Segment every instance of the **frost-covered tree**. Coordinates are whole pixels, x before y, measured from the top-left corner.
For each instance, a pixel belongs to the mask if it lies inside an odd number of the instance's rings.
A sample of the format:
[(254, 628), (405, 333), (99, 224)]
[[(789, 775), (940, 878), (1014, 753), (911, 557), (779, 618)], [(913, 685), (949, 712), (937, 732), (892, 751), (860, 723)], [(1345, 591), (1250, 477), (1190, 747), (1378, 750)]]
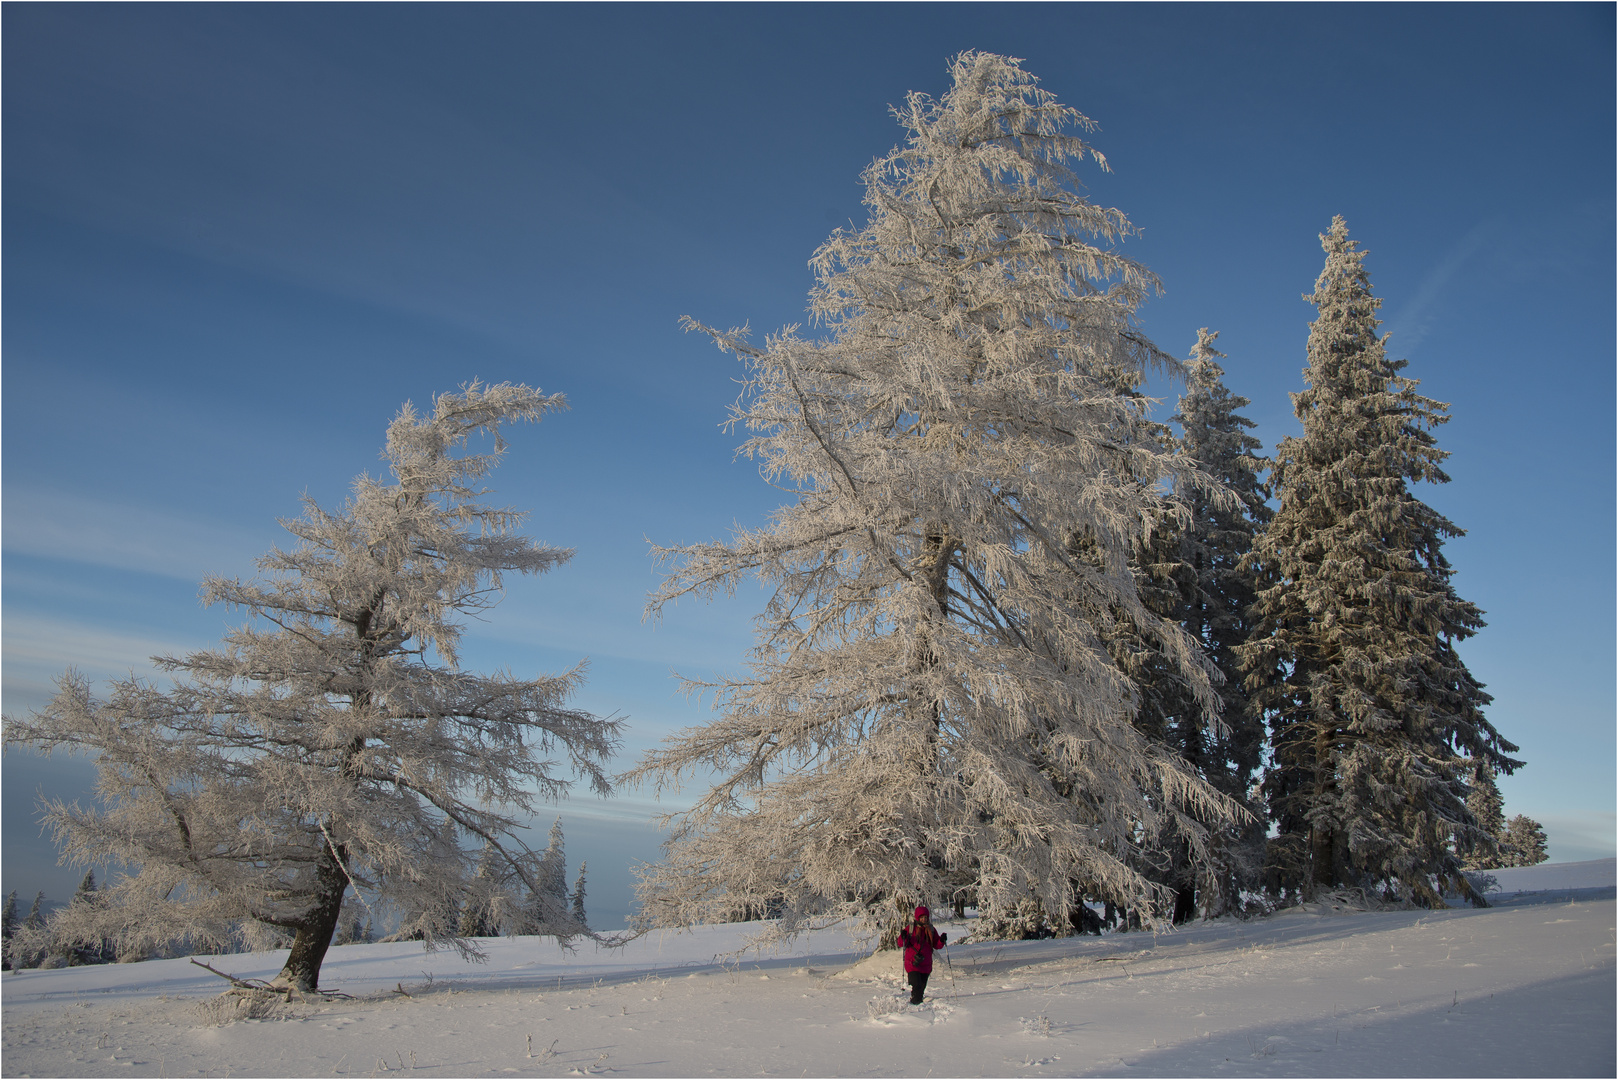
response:
[(76, 890), (73, 898), (75, 902), (94, 902), (97, 891), (97, 885), (93, 869), (89, 869), (85, 874)]
[[(102, 892), (106, 903), (61, 928), (82, 938), (112, 937), (123, 955), (186, 937), (195, 944), (226, 943), (243, 927), (254, 942), (290, 935), (291, 951), (276, 983), (313, 990), (347, 894), (402, 919), (401, 934), (468, 948), (455, 925), (481, 851), (493, 850), (508, 911), (533, 882), (535, 859), (514, 836), (538, 800), (564, 796), (574, 776), (601, 794), (610, 788), (602, 767), (617, 741), (619, 722), (565, 707), (584, 670), (533, 679), (471, 673), (459, 667), (460, 620), (496, 603), (505, 573), (540, 573), (566, 560), (571, 552), (538, 544), (517, 532), (521, 513), (480, 503), (482, 480), (503, 454), (502, 424), (534, 420), (563, 402), (522, 385), (472, 386), (436, 398), (431, 416), (406, 405), (388, 429), (385, 456), (391, 477), (359, 477), (346, 504), (331, 512), (306, 499), (304, 516), (284, 523), (298, 543), (260, 558), (259, 580), (209, 579), (202, 595), (250, 615), (218, 648), (155, 661), (178, 676), (168, 692), (136, 679), (118, 680), (105, 700), (93, 696), (88, 679), (70, 671), (42, 713), (5, 722), (6, 743), (96, 753), (99, 808), (51, 803), (46, 817), (70, 860), (139, 867)], [(475, 434), (493, 441), (488, 453), (458, 452)]]
[(1530, 866), (1546, 861), (1548, 857), (1547, 848), (1548, 839), (1540, 823), (1523, 815), (1515, 815), (1507, 823), (1499, 838), (1503, 856), (1502, 866)]
[(1439, 892), (1453, 890), (1483, 903), (1461, 872), (1454, 845), (1478, 834), (1466, 801), (1469, 767), (1509, 772), (1522, 763), (1505, 756), (1515, 750), (1483, 716), (1489, 698), (1458, 656), (1455, 647), (1483, 625), (1481, 610), (1457, 595), (1442, 544), (1462, 531), (1411, 493), (1410, 482), (1447, 482), (1433, 428), (1447, 420), (1447, 405), (1416, 393), (1417, 382), (1399, 374), (1407, 362), (1388, 358), (1364, 261), (1341, 216), (1321, 238), (1327, 261), (1310, 299), (1319, 311), (1310, 329), (1304, 391), (1292, 397), (1304, 434), (1281, 441), (1271, 480), (1279, 508), (1250, 557), (1261, 574), (1252, 643), (1242, 649), (1249, 691), (1268, 719), (1272, 763), (1263, 785), (1279, 834), (1274, 844), (1304, 888), (1383, 885), (1432, 906), (1444, 906)]
[[(63, 948), (69, 963), (77, 965), (111, 963), (115, 958), (115, 950), (110, 942), (104, 938), (88, 941), (75, 941), (65, 944)], [(70, 904), (69, 914), (75, 921), (81, 913), (72, 911), (73, 907), (81, 905), (92, 908), (100, 907), (103, 901), (92, 868), (83, 877)]]
[(943, 906), (969, 892), (989, 926), (1017, 924), (1028, 903), (1063, 916), (1081, 892), (1156, 914), (1166, 894), (1135, 869), (1142, 840), (1178, 828), (1200, 852), (1208, 824), (1240, 812), (1180, 758), (1133, 726), (1140, 690), (1108, 653), (1107, 637), (1120, 619), (1153, 637), (1210, 715), (1216, 700), (1197, 643), (1140, 603), (1129, 558), (1162, 501), (1142, 478), (1192, 481), (1192, 465), (1164, 449), (1134, 388), (1148, 365), (1178, 366), (1139, 331), (1134, 313), (1156, 280), (1115, 248), (1132, 229), (1122, 213), (1090, 204), (1067, 163), (1099, 155), (1078, 135), (1092, 126), (1006, 57), (968, 51), (952, 61), (953, 86), (940, 101), (915, 93), (895, 112), (909, 139), (865, 170), (867, 225), (834, 233), (815, 253), (811, 312), (826, 334), (808, 341), (789, 328), (756, 348), (742, 331), (703, 330), (748, 366), (732, 421), (750, 435), (742, 449), (794, 497), (760, 529), (738, 531), (730, 541), (656, 550), (675, 567), (648, 605), (656, 613), (684, 595), (713, 595), (753, 576), (772, 589), (748, 675), (714, 684), (719, 718), (670, 738), (629, 776), (663, 786), (689, 774), (717, 779), (679, 819), (665, 859), (640, 881), (641, 921), (667, 926), (780, 911), (785, 934), (813, 920), (860, 919), (870, 932), (892, 931), (915, 902)]
[(586, 902), (586, 885), (587, 863), (582, 861), (579, 870), (570, 899), (570, 913), (574, 921), (582, 927), (587, 926)]
[(1464, 868), (1470, 870), (1485, 870), (1498, 868), (1504, 865), (1500, 839), (1505, 829), (1502, 797), (1494, 780), (1493, 770), (1485, 766), (1472, 768), (1466, 801), (1466, 805), (1476, 824), (1477, 834), (1456, 839), (1456, 847)]
[(26, 918), (14, 926), (7, 947), (6, 957), (12, 969), (25, 969), (38, 966), (49, 951), (51, 940), (47, 927), (47, 919), (44, 909), (45, 895), (40, 891), (36, 895)]
[(528, 934), (556, 935), (562, 938), (585, 931), (583, 924), (573, 919), (570, 908), (566, 876), (565, 839), (561, 822), (559, 818), (553, 821), (545, 850), (538, 857), (532, 886), (527, 897), (522, 923), (513, 932)]
[(1250, 716), (1237, 648), (1246, 641), (1250, 630), (1248, 610), (1256, 596), (1254, 571), (1243, 563), (1257, 535), (1273, 516), (1261, 478), (1269, 462), (1257, 453), (1262, 444), (1247, 432), (1256, 425), (1240, 413), (1251, 401), (1231, 393), (1223, 384), (1222, 354), (1213, 347), (1218, 335), (1203, 328), (1187, 365), (1187, 387), (1173, 420), (1181, 426), (1180, 448), (1220, 485), (1224, 495), (1216, 499), (1202, 486), (1185, 484), (1178, 493), (1189, 509), (1189, 520), (1179, 531), (1180, 561), (1187, 569), (1182, 622), (1224, 678), (1217, 686), (1226, 730), (1195, 728), (1197, 739), (1186, 739), (1182, 752), (1218, 789), (1235, 799), (1244, 797), (1262, 757), (1263, 727)]
[[(1264, 725), (1250, 710), (1235, 649), (1246, 641), (1250, 628), (1247, 612), (1254, 598), (1254, 571), (1243, 563), (1257, 533), (1271, 516), (1260, 477), (1268, 462), (1256, 454), (1261, 443), (1248, 432), (1255, 424), (1240, 413), (1250, 402), (1225, 388), (1214, 333), (1203, 327), (1185, 368), (1186, 388), (1172, 421), (1180, 426), (1181, 435), (1170, 443), (1218, 483), (1218, 488), (1181, 479), (1158, 527), (1140, 543), (1136, 559), (1137, 588), (1152, 613), (1178, 622), (1201, 647), (1221, 677), (1215, 681), (1223, 724), (1209, 724), (1192, 690), (1173, 664), (1137, 637), (1129, 636), (1115, 653), (1145, 691), (1137, 724), (1182, 757), (1223, 794), (1244, 804), (1262, 753)], [(1257, 812), (1243, 823), (1228, 823), (1213, 829), (1213, 858), (1196, 863), (1184, 841), (1171, 837), (1149, 856), (1152, 876), (1174, 890), (1176, 922), (1191, 917), (1199, 904), (1208, 915), (1225, 912), (1243, 887), (1255, 886), (1262, 861), (1265, 825)]]
[(4, 906), (0, 911), (0, 969), (9, 970), (11, 966), (10, 945), (20, 926), (17, 908), (17, 893), (14, 889), (5, 897)]
[(494, 848), (484, 843), (471, 888), (463, 903), (459, 919), (459, 935), (467, 938), (495, 936), (499, 931), (499, 917), (495, 907), (501, 894), (494, 881), (500, 872), (499, 860)]
[[(365, 942), (363, 925), (358, 911), (352, 911), (340, 920), (332, 944), (336, 946)], [(463, 936), (474, 936), (468, 935), (463, 932)]]

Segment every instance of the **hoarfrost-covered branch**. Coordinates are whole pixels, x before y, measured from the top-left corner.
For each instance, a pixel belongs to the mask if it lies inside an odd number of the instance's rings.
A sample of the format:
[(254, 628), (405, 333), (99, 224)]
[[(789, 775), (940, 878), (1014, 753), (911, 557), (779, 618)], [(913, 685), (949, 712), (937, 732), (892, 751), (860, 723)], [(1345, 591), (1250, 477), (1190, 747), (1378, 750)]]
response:
[[(479, 483), (504, 454), (503, 423), (536, 419), (564, 403), (525, 386), (473, 384), (435, 399), (431, 416), (406, 405), (387, 431), (388, 482), (361, 475), (343, 508), (331, 513), (306, 500), (304, 517), (287, 524), (299, 543), (259, 559), (259, 580), (208, 579), (203, 598), (246, 611), (252, 621), (227, 635), (221, 648), (155, 661), (180, 677), (162, 693), (134, 678), (115, 681), (105, 701), (94, 698), (88, 680), (70, 670), (43, 712), (5, 723), (5, 744), (96, 753), (98, 809), (51, 803), (45, 816), (67, 858), (81, 863), (120, 862), (135, 869), (105, 892), (105, 903), (73, 917), (129, 951), (179, 938), (201, 945), (265, 939), (266, 927), (292, 931), (292, 950), (278, 982), (312, 990), (346, 895), (399, 921), (402, 932), (477, 954), (458, 932), (460, 913), (474, 893), (489, 910), (519, 911), (535, 884), (535, 857), (514, 836), (538, 800), (562, 797), (575, 777), (602, 795), (611, 789), (604, 765), (618, 744), (621, 722), (564, 707), (585, 669), (527, 681), (458, 669), (459, 617), (484, 609), (499, 595), (503, 573), (543, 573), (572, 554), (514, 533), (522, 514), (481, 504)], [(462, 847), (461, 837), (475, 839), (500, 870), (474, 874), (479, 852)], [(456, 453), (478, 432), (494, 441), (487, 453)], [(567, 769), (536, 754), (555, 746), (564, 749)]]

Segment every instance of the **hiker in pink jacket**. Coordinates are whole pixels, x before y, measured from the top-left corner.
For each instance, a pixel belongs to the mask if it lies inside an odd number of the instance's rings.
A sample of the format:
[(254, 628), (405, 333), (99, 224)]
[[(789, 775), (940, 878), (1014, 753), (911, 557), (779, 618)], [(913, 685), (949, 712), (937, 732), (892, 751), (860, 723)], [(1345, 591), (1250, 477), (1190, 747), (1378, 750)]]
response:
[(932, 952), (944, 947), (948, 936), (937, 931), (931, 925), (929, 908), (919, 905), (915, 910), (913, 919), (900, 931), (898, 942), (903, 950), (903, 961), (911, 991), (910, 1004), (918, 1005), (922, 1002), (927, 981), (933, 967)]

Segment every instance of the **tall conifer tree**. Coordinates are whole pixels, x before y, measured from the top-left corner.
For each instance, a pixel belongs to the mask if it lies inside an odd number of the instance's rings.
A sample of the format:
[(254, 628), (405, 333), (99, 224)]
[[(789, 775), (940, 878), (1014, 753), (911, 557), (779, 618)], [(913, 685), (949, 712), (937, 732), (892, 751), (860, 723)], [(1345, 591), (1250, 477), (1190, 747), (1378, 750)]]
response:
[[(1192, 459), (1202, 472), (1194, 482), (1182, 476), (1156, 513), (1156, 527), (1137, 544), (1134, 562), (1137, 589), (1145, 606), (1156, 616), (1177, 622), (1201, 646), (1223, 681), (1215, 680), (1221, 706), (1217, 723), (1205, 715), (1177, 667), (1147, 636), (1121, 623), (1108, 644), (1119, 665), (1141, 688), (1137, 728), (1164, 743), (1230, 799), (1245, 802), (1262, 751), (1263, 725), (1249, 710), (1235, 649), (1248, 637), (1247, 610), (1254, 597), (1254, 570), (1243, 563), (1259, 527), (1271, 517), (1260, 476), (1268, 462), (1255, 454), (1261, 443), (1246, 432), (1255, 425), (1238, 412), (1250, 403), (1225, 389), (1215, 333), (1203, 328), (1186, 367), (1186, 391), (1173, 418), (1183, 433), (1176, 439), (1166, 425), (1157, 434), (1166, 447)], [(1208, 859), (1195, 860), (1184, 837), (1174, 832), (1157, 838), (1145, 860), (1145, 872), (1175, 893), (1174, 921), (1189, 919), (1199, 906), (1210, 915), (1227, 910), (1241, 888), (1257, 885), (1265, 828), (1257, 813), (1244, 823), (1227, 822), (1214, 830)]]
[[(1255, 597), (1254, 570), (1245, 561), (1256, 535), (1272, 517), (1261, 476), (1270, 463), (1258, 453), (1262, 444), (1248, 432), (1256, 425), (1240, 413), (1251, 401), (1230, 392), (1223, 384), (1222, 354), (1213, 346), (1219, 334), (1203, 327), (1186, 366), (1186, 390), (1171, 421), (1180, 425), (1179, 449), (1220, 485), (1216, 488), (1182, 482), (1176, 494), (1188, 512), (1188, 521), (1175, 531), (1174, 564), (1165, 576), (1176, 584), (1173, 616), (1202, 647), (1222, 678), (1216, 687), (1221, 701), (1220, 724), (1210, 725), (1194, 712), (1182, 709), (1171, 745), (1215, 787), (1232, 799), (1245, 802), (1263, 753), (1263, 724), (1250, 710), (1236, 649), (1250, 636), (1249, 609)], [(1254, 884), (1262, 857), (1264, 829), (1261, 812), (1245, 824), (1230, 824), (1215, 833), (1214, 858), (1193, 869), (1202, 908), (1212, 915), (1227, 909), (1242, 887)], [(1189, 916), (1188, 880), (1179, 883), (1178, 915)]]
[(1193, 471), (1156, 438), (1134, 386), (1146, 364), (1176, 366), (1137, 329), (1134, 312), (1156, 281), (1113, 247), (1131, 228), (1122, 214), (1085, 200), (1067, 163), (1094, 154), (1077, 133), (1091, 126), (1007, 57), (965, 52), (953, 62), (954, 85), (940, 101), (913, 94), (897, 112), (909, 140), (866, 170), (868, 225), (834, 234), (816, 253), (812, 310), (829, 334), (814, 342), (787, 331), (757, 349), (740, 332), (712, 333), (750, 367), (735, 417), (752, 435), (744, 449), (796, 495), (765, 527), (722, 542), (664, 551), (677, 569), (651, 602), (654, 610), (685, 594), (712, 594), (754, 574), (772, 589), (750, 675), (718, 685), (719, 719), (670, 739), (633, 774), (665, 781), (693, 771), (718, 781), (683, 818), (665, 862), (642, 881), (643, 917), (657, 924), (723, 920), (751, 910), (781, 910), (786, 932), (808, 916), (894, 930), (908, 905), (949, 903), (969, 888), (988, 925), (1016, 926), (1029, 905), (1063, 915), (1080, 891), (1156, 914), (1167, 897), (1134, 867), (1140, 843), (1175, 827), (1203, 846), (1207, 822), (1240, 813), (1174, 754), (1133, 727), (1141, 689), (1107, 652), (1112, 619), (1148, 631), (1208, 713), (1215, 704), (1202, 654), (1178, 626), (1145, 610), (1129, 562), (1162, 499), (1136, 477), (1171, 478)]
[(1327, 259), (1311, 299), (1319, 313), (1310, 330), (1304, 392), (1291, 395), (1304, 434), (1281, 441), (1271, 479), (1280, 508), (1255, 546), (1251, 562), (1261, 571), (1253, 640), (1242, 649), (1248, 687), (1268, 720), (1272, 761), (1264, 789), (1280, 834), (1275, 847), (1292, 855), (1292, 869), (1306, 889), (1380, 885), (1432, 906), (1444, 906), (1439, 894), (1447, 886), (1482, 904), (1462, 875), (1452, 841), (1467, 842), (1478, 830), (1466, 804), (1469, 758), (1508, 773), (1520, 763), (1505, 756), (1517, 748), (1500, 737), (1481, 711), (1490, 699), (1460, 660), (1454, 646), (1483, 626), (1482, 611), (1456, 594), (1442, 544), (1462, 531), (1411, 493), (1410, 481), (1447, 482), (1433, 428), (1447, 420), (1447, 405), (1416, 393), (1417, 381), (1398, 374), (1407, 363), (1388, 358), (1362, 253), (1339, 216), (1321, 239)]

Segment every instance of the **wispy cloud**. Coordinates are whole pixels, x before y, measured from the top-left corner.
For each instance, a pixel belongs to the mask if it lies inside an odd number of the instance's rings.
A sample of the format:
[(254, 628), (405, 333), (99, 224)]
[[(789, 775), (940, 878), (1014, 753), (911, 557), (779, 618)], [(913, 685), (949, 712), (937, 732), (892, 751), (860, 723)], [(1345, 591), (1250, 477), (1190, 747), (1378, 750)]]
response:
[(130, 672), (166, 684), (168, 676), (156, 672), (149, 659), (155, 655), (178, 655), (198, 648), (200, 643), (182, 641), (156, 633), (122, 632), (91, 625), (26, 613), (19, 615), (7, 614), (0, 642), (0, 663), (4, 670), (4, 698), (7, 713), (42, 706), (55, 692), (54, 679), (70, 666), (96, 680), (127, 676)]
[(1452, 247), (1440, 263), (1426, 274), (1413, 297), (1387, 325), (1396, 355), (1408, 357), (1432, 330), (1435, 321), (1434, 310), (1445, 289), (1467, 262), (1483, 250), (1490, 237), (1502, 235), (1504, 223), (1498, 219), (1491, 218), (1480, 222)]
[(1618, 853), (1618, 815), (1608, 811), (1591, 810), (1580, 812), (1537, 815), (1546, 832), (1548, 842), (1547, 847), (1552, 859), (1557, 862), (1574, 861), (1611, 857)]
[(8, 486), (4, 498), (3, 548), (7, 555), (21, 554), (174, 577), (194, 584), (210, 573), (244, 573), (250, 570), (250, 558), (267, 547), (264, 532), (238, 528), (217, 521), (150, 508), (102, 501), (71, 494)]

